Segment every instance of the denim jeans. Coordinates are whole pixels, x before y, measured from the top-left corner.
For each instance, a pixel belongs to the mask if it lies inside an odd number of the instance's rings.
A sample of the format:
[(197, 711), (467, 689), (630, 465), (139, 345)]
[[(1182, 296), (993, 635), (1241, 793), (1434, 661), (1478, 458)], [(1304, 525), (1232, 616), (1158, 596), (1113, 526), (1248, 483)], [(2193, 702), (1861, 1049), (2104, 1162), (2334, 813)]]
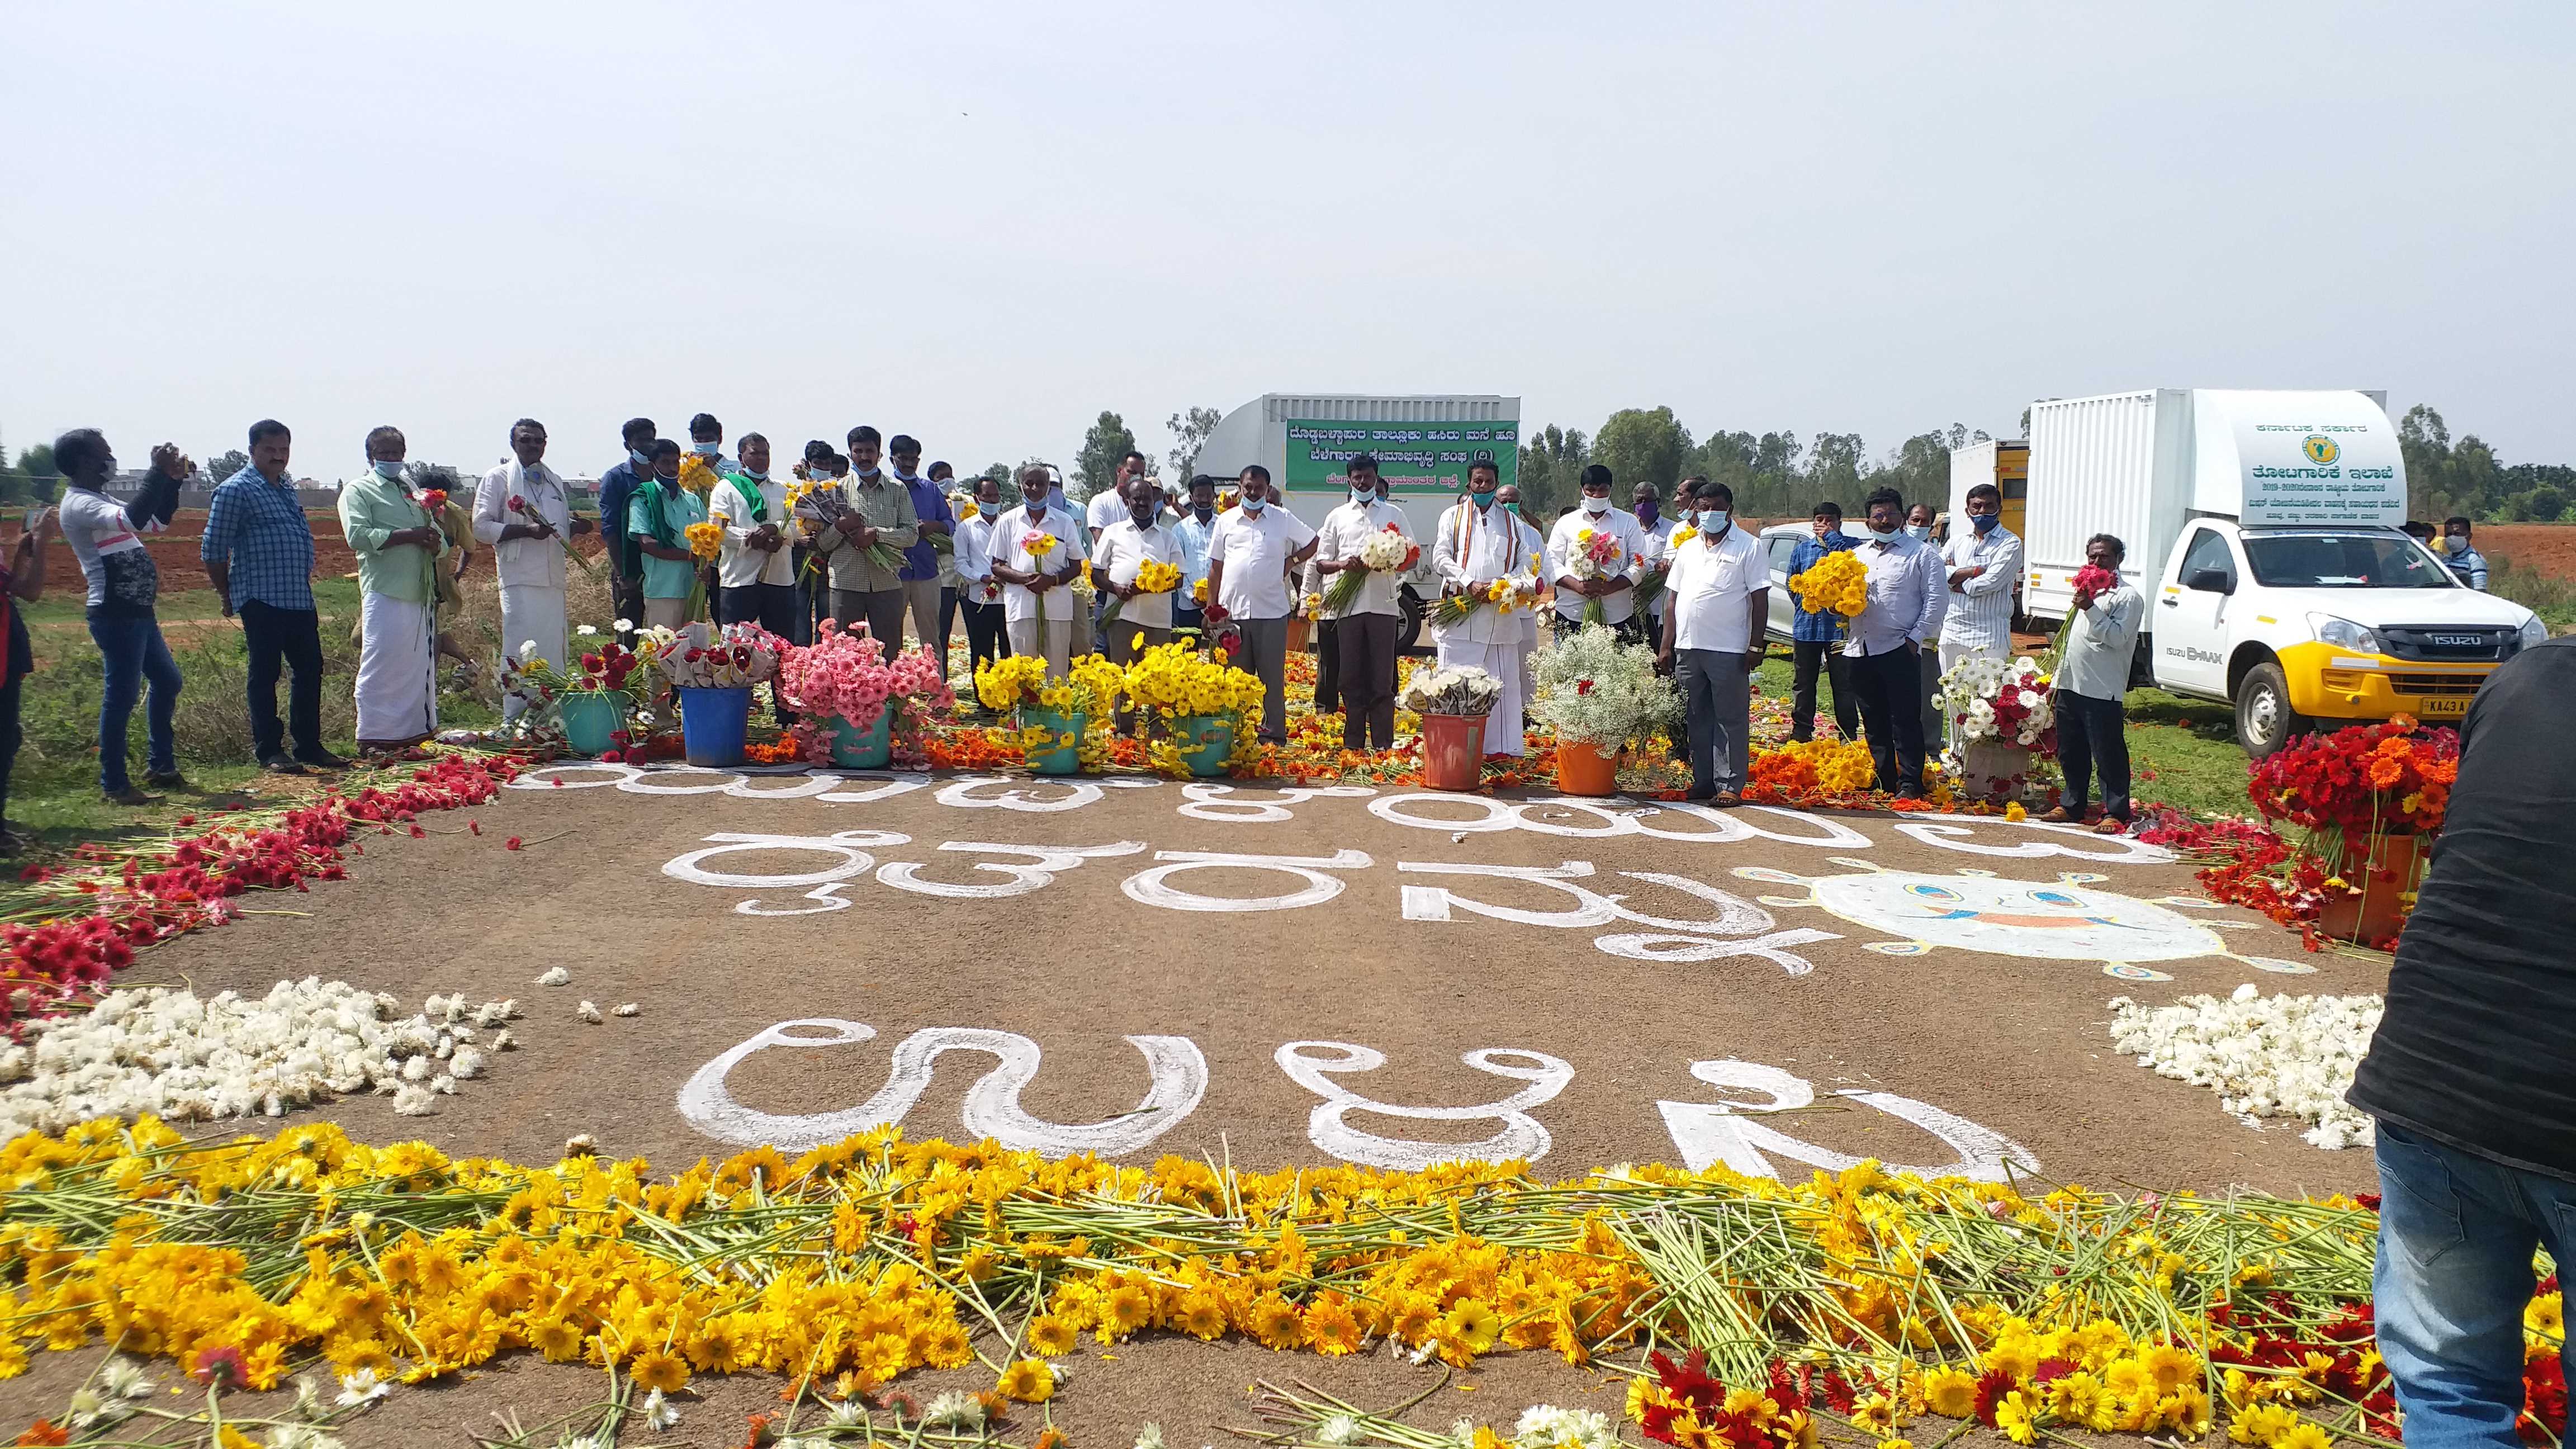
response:
[(2535, 1291), (2533, 1249), (2544, 1245), (2559, 1264), (2576, 1263), (2576, 1181), (2515, 1169), (2404, 1131), (2383, 1121), (2377, 1127), (2376, 1154), (2383, 1196), (2374, 1285), (2378, 1345), (2395, 1382), (2408, 1449), (2520, 1449), (2514, 1425), (2523, 1405), (2523, 1314)]
[(87, 626), (101, 654), (104, 682), (99, 725), (100, 787), (105, 794), (117, 794), (129, 788), (128, 734), (131, 712), (148, 679), (147, 732), (147, 770), (156, 774), (176, 771), (173, 720), (182, 678), (152, 613), (131, 617), (91, 617)]

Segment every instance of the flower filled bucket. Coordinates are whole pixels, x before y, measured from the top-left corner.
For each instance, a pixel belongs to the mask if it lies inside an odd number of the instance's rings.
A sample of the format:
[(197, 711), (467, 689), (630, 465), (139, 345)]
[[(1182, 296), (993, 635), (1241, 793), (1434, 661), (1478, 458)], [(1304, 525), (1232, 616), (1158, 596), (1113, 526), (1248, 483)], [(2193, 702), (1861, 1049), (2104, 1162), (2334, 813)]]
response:
[(1029, 705), (1021, 711), (1022, 727), (1044, 730), (1057, 743), (1025, 751), (1026, 764), (1034, 774), (1067, 775), (1077, 773), (1080, 768), (1080, 744), (1088, 723), (1088, 715), (1081, 713), (1066, 714)]
[(1605, 753), (1594, 743), (1560, 739), (1556, 751), (1558, 788), (1565, 794), (1580, 796), (1608, 796), (1616, 793), (1618, 752)]
[(744, 762), (752, 691), (750, 687), (684, 687), (677, 688), (686, 760), (692, 766), (728, 768)]
[(1483, 738), (1487, 715), (1422, 714), (1423, 781), (1429, 788), (1454, 791), (1475, 791), (1481, 784)]
[(1184, 767), (1194, 776), (1204, 778), (1225, 774), (1235, 737), (1235, 720), (1215, 714), (1177, 717), (1171, 725), (1172, 742)]
[(864, 729), (854, 726), (844, 717), (836, 715), (831, 720), (829, 732), (831, 761), (838, 767), (865, 769), (885, 767), (891, 760), (891, 725), (893, 710), (890, 704), (878, 712), (872, 724)]
[(2362, 837), (2367, 859), (2345, 859), (2340, 872), (2349, 889), (2335, 889), (2330, 882), (2317, 920), (2320, 935), (2367, 945), (2384, 941), (2398, 933), (2406, 913), (2402, 897), (2415, 891), (2423, 873), (2424, 836), (2380, 833)]
[(2028, 747), (1987, 738), (1970, 739), (1958, 753), (1959, 758), (1954, 789), (1959, 796), (1996, 802), (2021, 799), (2026, 792), (2034, 752)]
[(624, 726), (626, 698), (623, 694), (600, 692), (596, 693), (568, 693), (560, 697), (559, 711), (569, 751), (577, 755), (596, 757), (614, 745), (613, 735)]

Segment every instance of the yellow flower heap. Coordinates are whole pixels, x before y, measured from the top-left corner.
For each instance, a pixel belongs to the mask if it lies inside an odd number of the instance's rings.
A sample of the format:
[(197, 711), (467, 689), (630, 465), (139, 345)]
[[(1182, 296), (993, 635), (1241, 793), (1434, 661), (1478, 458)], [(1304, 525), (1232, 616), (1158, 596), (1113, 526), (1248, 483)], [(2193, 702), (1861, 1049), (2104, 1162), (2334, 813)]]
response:
[[(919, 1367), (964, 1366), (987, 1328), (1041, 1359), (1155, 1330), (1346, 1356), (1381, 1338), (1462, 1366), (1501, 1348), (1550, 1350), (1573, 1362), (1647, 1342), (1700, 1344), (1730, 1391), (1758, 1390), (1774, 1365), (1828, 1367), (1863, 1395), (1851, 1417), (1885, 1435), (1916, 1414), (1988, 1418), (2021, 1443), (2051, 1424), (2200, 1435), (2223, 1404), (2250, 1445), (2314, 1449), (2325, 1432), (2350, 1433), (2324, 1353), (2279, 1368), (2214, 1370), (2267, 1336), (2321, 1340), (2368, 1291), (2374, 1216), (2346, 1201), (2114, 1199), (2072, 1189), (2031, 1196), (2001, 1184), (1885, 1176), (1871, 1163), (1799, 1184), (1646, 1166), (1546, 1186), (1516, 1164), (1454, 1164), (1407, 1175), (1340, 1166), (1242, 1174), (1172, 1156), (1146, 1167), (905, 1140), (887, 1128), (789, 1158), (767, 1147), (653, 1183), (643, 1162), (572, 1158), (541, 1168), (449, 1158), (423, 1143), (357, 1146), (329, 1123), (195, 1147), (148, 1117), (128, 1129), (109, 1120), (0, 1147), (0, 1267), (0, 1378), (24, 1369), (22, 1340), (68, 1350), (100, 1337), (147, 1357), (239, 1351), (252, 1387), (273, 1388), (293, 1361), (318, 1353), (336, 1369), (432, 1379), (525, 1347), (552, 1360), (618, 1364), (643, 1387), (675, 1391), (694, 1374), (758, 1370), (860, 1391)], [(1672, 1389), (1641, 1380), (1630, 1413), (1672, 1403)], [(2343, 1372), (2377, 1373), (2341, 1349)]]
[(1801, 607), (1811, 613), (1831, 611), (1848, 618), (1857, 616), (1866, 605), (1867, 567), (1850, 549), (1829, 552), (1807, 569), (1789, 579), (1790, 588), (1799, 596)]

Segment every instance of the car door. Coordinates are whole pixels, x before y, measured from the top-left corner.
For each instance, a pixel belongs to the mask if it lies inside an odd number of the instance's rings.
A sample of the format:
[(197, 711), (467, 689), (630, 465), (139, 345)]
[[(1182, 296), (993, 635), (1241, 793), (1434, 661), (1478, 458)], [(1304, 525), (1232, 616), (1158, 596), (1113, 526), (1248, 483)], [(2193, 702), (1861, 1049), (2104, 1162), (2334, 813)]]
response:
[(1792, 640), (1797, 603), (1788, 586), (1790, 563), (1799, 541), (1797, 535), (1785, 534), (1766, 537), (1770, 583), (1766, 626), (1771, 638), (1784, 641)]
[[(2182, 549), (2174, 573), (2161, 584), (2151, 624), (2155, 652), (2154, 673), (2159, 684), (2221, 698), (2227, 697), (2228, 611), (2245, 572), (2228, 536), (2216, 527), (2198, 525)], [(2193, 588), (2190, 583), (2197, 578), (2204, 583), (2219, 582), (2223, 588)]]

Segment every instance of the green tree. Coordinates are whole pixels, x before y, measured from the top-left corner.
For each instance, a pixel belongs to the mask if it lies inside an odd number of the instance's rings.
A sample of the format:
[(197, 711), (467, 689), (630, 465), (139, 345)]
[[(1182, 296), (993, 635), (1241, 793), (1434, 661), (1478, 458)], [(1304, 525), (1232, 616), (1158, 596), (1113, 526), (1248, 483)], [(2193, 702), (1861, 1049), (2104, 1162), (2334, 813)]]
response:
[(206, 467), (203, 475), (210, 486), (223, 482), (250, 466), (250, 459), (244, 451), (236, 448), (227, 450)]
[(1562, 429), (1552, 424), (1532, 434), (1520, 452), (1517, 483), (1522, 495), (1525, 514), (1535, 519), (1551, 518), (1558, 507), (1572, 502), (1579, 489), (1579, 472), (1590, 459), (1587, 439), (1581, 430)]
[(60, 476), (59, 470), (54, 461), (52, 445), (48, 444), (39, 444), (20, 452), (17, 471), (31, 478), (51, 478)]
[(1168, 455), (1176, 478), (1184, 484), (1194, 472), (1197, 455), (1222, 419), (1222, 414), (1214, 408), (1192, 407), (1173, 415), (1167, 420), (1167, 428), (1174, 437), (1174, 445)]
[(1118, 413), (1104, 410), (1087, 432), (1076, 458), (1074, 478), (1086, 497), (1109, 486), (1124, 455), (1137, 449), (1134, 436)]
[(1595, 434), (1591, 446), (1591, 462), (1610, 467), (1618, 486), (1616, 497), (1623, 501), (1627, 489), (1640, 482), (1653, 482), (1666, 490), (1685, 473), (1694, 456), (1691, 436), (1666, 405), (1650, 409), (1625, 409), (1612, 413)]
[(997, 461), (987, 465), (981, 472), (964, 481), (971, 485), (976, 478), (989, 478), (1002, 487), (1005, 499), (1009, 497), (1011, 491), (1010, 486), (1014, 477), (1013, 469), (1006, 463)]
[[(1863, 440), (1857, 433), (1823, 433), (1817, 435), (1811, 445), (1806, 481), (1822, 494), (1855, 493), (1872, 471)], [(1846, 509), (1853, 507), (1853, 502), (1845, 501)]]

